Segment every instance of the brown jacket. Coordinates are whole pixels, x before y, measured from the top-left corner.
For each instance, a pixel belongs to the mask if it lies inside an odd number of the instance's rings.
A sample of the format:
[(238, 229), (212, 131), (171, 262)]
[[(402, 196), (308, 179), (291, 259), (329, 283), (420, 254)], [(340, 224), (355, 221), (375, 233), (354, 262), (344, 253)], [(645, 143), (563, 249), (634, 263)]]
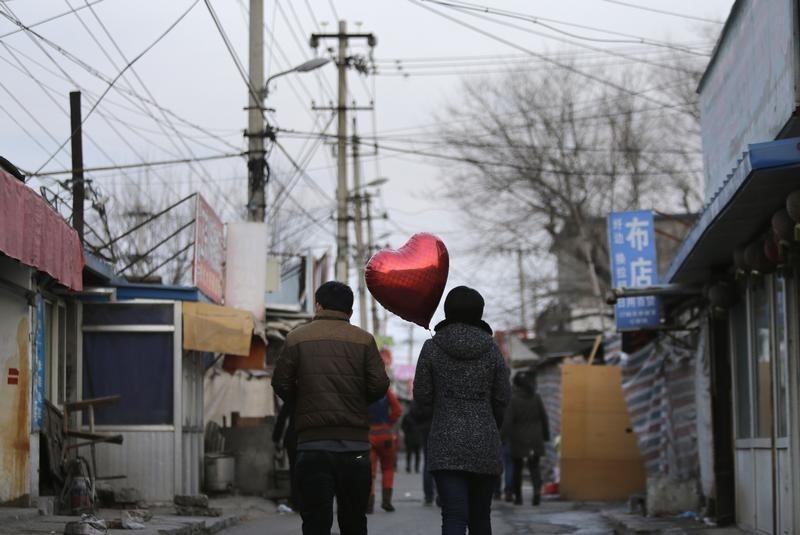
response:
[(382, 398), (387, 392), (389, 381), (375, 341), (371, 334), (350, 324), (346, 313), (324, 309), (309, 323), (294, 330), (289, 334), (283, 351), (277, 362), (272, 381), (273, 390), (285, 401), (296, 400), (295, 425), (298, 444), (310, 441), (333, 439), (368, 441), (369, 423), (367, 413), (368, 405)]

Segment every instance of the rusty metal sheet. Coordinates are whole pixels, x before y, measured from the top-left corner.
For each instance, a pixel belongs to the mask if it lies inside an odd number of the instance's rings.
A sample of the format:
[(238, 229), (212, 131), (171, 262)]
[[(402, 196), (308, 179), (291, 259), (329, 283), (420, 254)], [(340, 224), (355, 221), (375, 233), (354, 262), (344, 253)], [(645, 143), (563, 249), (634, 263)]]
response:
[(30, 402), (31, 382), (29, 310), (24, 300), (0, 294), (0, 370), (2, 374), (0, 385), (0, 429), (0, 504), (20, 503), (30, 492), (29, 474), (30, 452)]

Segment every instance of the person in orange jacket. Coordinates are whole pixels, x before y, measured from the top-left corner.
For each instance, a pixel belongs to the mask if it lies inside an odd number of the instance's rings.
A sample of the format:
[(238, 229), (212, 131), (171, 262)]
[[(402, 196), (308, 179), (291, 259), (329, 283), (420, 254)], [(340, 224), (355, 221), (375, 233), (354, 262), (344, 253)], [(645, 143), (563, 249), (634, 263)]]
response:
[(391, 387), (382, 399), (370, 405), (368, 409), (370, 427), (369, 436), (371, 448), (372, 483), (367, 512), (371, 514), (374, 510), (376, 469), (380, 459), (382, 475), (382, 499), (381, 508), (388, 512), (396, 510), (391, 503), (392, 497), (394, 473), (397, 450), (395, 433), (393, 427), (401, 417), (402, 409)]

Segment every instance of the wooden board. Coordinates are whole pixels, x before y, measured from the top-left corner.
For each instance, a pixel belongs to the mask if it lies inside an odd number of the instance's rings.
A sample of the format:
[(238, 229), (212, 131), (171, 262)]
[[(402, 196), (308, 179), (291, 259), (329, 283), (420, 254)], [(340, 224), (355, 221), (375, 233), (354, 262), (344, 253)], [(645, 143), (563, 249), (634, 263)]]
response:
[(590, 366), (582, 364), (563, 364), (562, 369), (561, 438), (561, 476), (560, 487), (562, 497), (571, 500), (602, 500), (613, 501), (626, 499), (632, 494), (644, 491), (646, 483), (644, 464), (633, 432), (622, 392), (620, 368), (615, 366)]

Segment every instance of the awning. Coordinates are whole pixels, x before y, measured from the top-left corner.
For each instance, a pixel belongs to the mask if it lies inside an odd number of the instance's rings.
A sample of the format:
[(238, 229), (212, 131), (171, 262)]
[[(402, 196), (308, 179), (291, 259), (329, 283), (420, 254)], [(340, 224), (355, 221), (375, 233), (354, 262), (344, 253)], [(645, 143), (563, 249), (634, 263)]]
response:
[(68, 288), (77, 291), (83, 290), (82, 273), (84, 263), (83, 250), (77, 233), (38, 194), (8, 173), (0, 169), (0, 252), (26, 265), (46, 273)]
[(191, 302), (183, 302), (183, 348), (187, 350), (214, 352), (245, 356), (249, 355), (254, 325), (254, 320), (251, 312), (217, 305)]
[(800, 137), (749, 145), (738, 165), (705, 207), (698, 221), (683, 241), (665, 275), (665, 281), (670, 283), (697, 284), (705, 282), (715, 267), (724, 268), (732, 263), (734, 250), (739, 246), (747, 244), (765, 230), (773, 213), (782, 207), (788, 194), (800, 187)]

